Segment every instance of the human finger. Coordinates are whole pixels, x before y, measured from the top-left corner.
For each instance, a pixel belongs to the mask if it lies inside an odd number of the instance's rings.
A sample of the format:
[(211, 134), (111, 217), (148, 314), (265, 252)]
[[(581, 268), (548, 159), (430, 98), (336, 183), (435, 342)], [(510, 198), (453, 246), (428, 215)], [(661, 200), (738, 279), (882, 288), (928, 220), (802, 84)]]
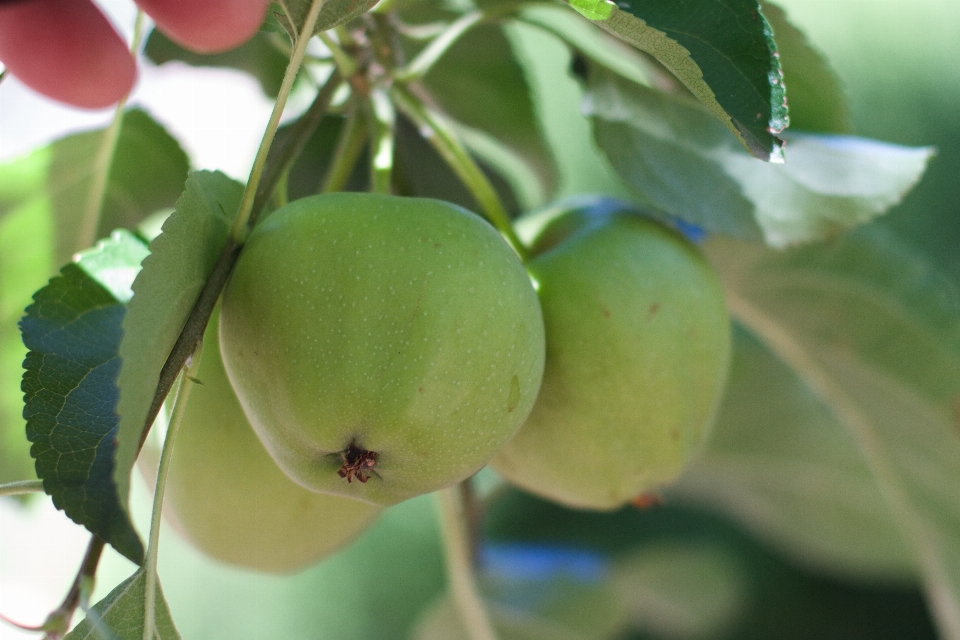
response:
[(173, 40), (185, 47), (200, 53), (210, 53), (232, 49), (252, 37), (264, 20), (269, 0), (136, 0), (141, 8), (154, 20), (161, 31)]
[(131, 90), (136, 76), (136, 64), (126, 45), (101, 12), (88, 0), (24, 0), (0, 3), (0, 58), (10, 73), (32, 89), (53, 99), (83, 108), (102, 108), (117, 102)]

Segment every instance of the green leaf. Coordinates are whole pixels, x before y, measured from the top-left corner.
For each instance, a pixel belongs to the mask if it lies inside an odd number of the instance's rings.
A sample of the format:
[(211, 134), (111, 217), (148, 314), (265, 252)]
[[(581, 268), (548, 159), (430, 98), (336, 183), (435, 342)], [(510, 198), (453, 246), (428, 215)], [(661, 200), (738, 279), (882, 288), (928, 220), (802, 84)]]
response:
[(853, 437), (796, 374), (741, 328), (737, 331), (729, 385), (722, 409), (704, 452), (668, 491), (669, 500), (681, 500), (728, 513), (750, 531), (804, 564), (827, 572), (876, 579), (908, 580), (916, 574), (915, 562)]
[[(33, 464), (28, 452), (29, 444), (24, 435), (23, 400), (18, 381), (22, 375), (22, 363), (27, 351), (22, 342), (16, 325), (34, 292), (56, 273), (56, 267), (69, 261), (73, 253), (84, 248), (76, 244), (78, 231), (84, 218), (87, 198), (103, 134), (102, 130), (68, 136), (27, 156), (0, 165), (0, 381), (3, 391), (0, 395), (0, 481), (22, 480), (33, 474)], [(183, 187), (188, 163), (177, 143), (143, 112), (134, 110), (125, 114), (119, 136), (112, 170), (108, 177), (99, 233), (102, 237), (116, 226), (133, 226), (156, 208), (171, 205)]]
[(238, 209), (244, 187), (220, 173), (196, 172), (187, 180), (185, 192), (177, 202), (173, 214), (164, 222), (161, 235), (150, 243), (150, 253), (133, 285), (134, 294), (123, 322), (123, 340), (118, 349), (123, 362), (118, 379), (120, 394), (117, 410), (121, 418), (116, 436), (117, 443), (113, 478), (125, 509), (128, 500), (131, 472), (139, 450), (147, 416), (159, 381), (160, 372), (188, 317), (228, 237), (230, 219)]
[(852, 132), (851, 118), (840, 80), (826, 59), (807, 39), (804, 33), (790, 23), (784, 10), (767, 2), (761, 2), (762, 10), (774, 32), (786, 87), (791, 129), (827, 133), (848, 134)]
[(588, 0), (580, 0), (574, 5), (582, 14), (585, 10), (599, 16), (594, 18), (601, 27), (637, 48), (655, 57), (679, 79), (707, 109), (730, 129), (753, 155), (763, 160), (780, 161), (782, 157), (782, 141), (776, 137), (788, 124), (783, 78), (771, 29), (761, 12), (757, 0), (623, 0), (617, 3)]
[(680, 638), (732, 637), (727, 634), (748, 608), (750, 579), (743, 561), (728, 545), (712, 540), (688, 540), (676, 537), (638, 546), (616, 560), (613, 570), (612, 591), (629, 613), (635, 627), (653, 632), (657, 637)]
[(541, 188), (536, 200), (542, 201), (552, 196), (557, 184), (557, 168), (539, 123), (530, 86), (522, 68), (516, 58), (511, 43), (498, 25), (482, 25), (466, 32), (431, 69), (424, 79), (424, 84), (439, 106), (453, 119), (468, 128), (488, 135), (515, 153), (532, 169)]
[(543, 29), (560, 39), (579, 53), (593, 61), (635, 82), (647, 84), (649, 79), (646, 70), (648, 63), (644, 58), (644, 54), (590, 22), (585, 21), (559, 4), (534, 4), (523, 8), (519, 13), (520, 20)]
[[(345, 23), (361, 15), (376, 5), (379, 0), (326, 0), (320, 11), (316, 24), (315, 33), (323, 32)], [(313, 0), (276, 0), (283, 13), (276, 13), (277, 20), (290, 36), (291, 42), (297, 40), (305, 22)]]
[[(600, 640), (579, 634), (528, 612), (512, 610), (508, 608), (488, 603), (487, 608), (495, 631), (499, 637), (511, 640)], [(413, 640), (471, 640), (472, 637), (464, 626), (463, 620), (453, 600), (447, 596), (432, 605), (425, 611), (411, 635)]]
[(121, 325), (130, 288), (148, 248), (131, 233), (120, 230), (91, 250), (82, 253), (34, 296), (34, 300), (20, 324), (24, 342), (28, 349), (22, 385), (25, 400), (24, 415), (36, 469), (56, 507), (115, 547), (122, 554), (138, 564), (143, 556), (143, 546), (119, 501), (112, 477), (117, 419), (115, 410), (118, 396), (116, 381), (120, 366), (118, 351), (122, 334)]
[(27, 353), (17, 325), (34, 292), (43, 286), (55, 271), (53, 255), (53, 230), (50, 218), (42, 209), (31, 205), (32, 200), (19, 207), (3, 208), (8, 196), (14, 195), (19, 186), (27, 193), (43, 183), (44, 176), (42, 163), (31, 162), (40, 156), (32, 155), (22, 161), (8, 164), (0, 175), (0, 276), (0, 483), (36, 478), (33, 461), (29, 452), (30, 444), (25, 435), (25, 423), (22, 415), (24, 406), (20, 383), (23, 373), (22, 363)]
[[(142, 640), (144, 633), (144, 619), (146, 574), (141, 569), (118, 585), (102, 600), (92, 607), (93, 616), (89, 615), (82, 621), (63, 640), (106, 640), (105, 631), (111, 633), (118, 640)], [(180, 635), (175, 626), (158, 581), (156, 588), (156, 604), (155, 633), (153, 637), (157, 640), (180, 640)]]
[(867, 229), (838, 243), (777, 253), (729, 240), (715, 239), (706, 249), (721, 273), (733, 317), (796, 374), (856, 443), (915, 562), (934, 615), (944, 638), (960, 636), (960, 464), (960, 425), (956, 411), (960, 396), (960, 307), (958, 291), (917, 257), (875, 229)]
[(158, 66), (175, 60), (193, 66), (231, 68), (246, 72), (257, 79), (266, 95), (275, 98), (279, 91), (288, 61), (286, 57), (270, 39), (276, 35), (268, 28), (260, 31), (249, 40), (236, 48), (225, 52), (213, 54), (199, 54), (184, 48), (171, 40), (160, 31), (155, 29), (151, 33), (146, 42), (144, 54)]
[[(765, 639), (842, 637), (846, 639), (903, 638), (932, 640), (935, 636), (921, 595), (909, 584), (886, 584), (837, 578), (833, 575), (818, 574), (760, 543), (725, 517), (686, 505), (668, 495), (664, 505), (643, 510), (629, 507), (608, 514), (568, 509), (513, 489), (491, 504), (484, 533), (491, 540), (521, 541), (549, 549), (602, 550), (611, 555), (614, 591), (640, 630), (613, 638), (668, 638)], [(518, 571), (542, 570), (549, 562), (515, 563)], [(695, 628), (706, 628), (706, 633), (695, 633)]]
[[(0, 167), (0, 214), (14, 208), (33, 207), (37, 214), (50, 216), (56, 235), (56, 264), (66, 264), (74, 252), (87, 248), (75, 245), (82, 223), (104, 129), (66, 136), (24, 158)], [(134, 228), (140, 221), (158, 209), (171, 206), (182, 191), (189, 165), (187, 157), (173, 138), (145, 112), (136, 109), (125, 112), (108, 178), (96, 237), (106, 237), (115, 227)], [(31, 175), (16, 191), (7, 187), (25, 173)]]
[[(500, 638), (512, 640), (606, 640), (625, 628), (625, 618), (611, 584), (605, 581), (584, 582), (566, 577), (553, 577), (549, 579), (522, 579), (488, 576), (484, 583), (487, 607), (494, 628)], [(470, 640), (471, 636), (464, 628), (462, 618), (452, 598), (446, 595), (425, 610), (411, 635), (414, 640)]]
[(590, 20), (597, 21), (604, 21), (610, 19), (616, 6), (607, 0), (570, 0), (570, 5), (579, 13)]
[[(434, 149), (423, 137), (415, 126), (401, 114), (397, 116), (395, 155), (393, 177), (396, 191), (399, 195), (440, 199), (457, 204), (469, 210), (477, 211), (478, 204), (459, 178)], [(522, 210), (517, 198), (507, 181), (483, 162), (478, 160), (480, 166), (500, 196), (509, 213), (515, 214)]]
[[(327, 114), (322, 120), (292, 167), (287, 178), (288, 197), (291, 201), (319, 193), (328, 172), (346, 117), (335, 114)], [(344, 191), (365, 191), (369, 183), (369, 162), (364, 151), (360, 156)], [(290, 125), (279, 128), (272, 150), (280, 148), (287, 137)]]
[(929, 148), (912, 148), (853, 137), (795, 133), (788, 136), (785, 164), (758, 163), (730, 139), (721, 126), (694, 102), (627, 81), (601, 67), (589, 66), (587, 73), (588, 92), (584, 109), (593, 119), (595, 139), (622, 178), (655, 206), (710, 231), (751, 240), (763, 239), (775, 248), (828, 237), (878, 216), (900, 201), (919, 179), (934, 151)]

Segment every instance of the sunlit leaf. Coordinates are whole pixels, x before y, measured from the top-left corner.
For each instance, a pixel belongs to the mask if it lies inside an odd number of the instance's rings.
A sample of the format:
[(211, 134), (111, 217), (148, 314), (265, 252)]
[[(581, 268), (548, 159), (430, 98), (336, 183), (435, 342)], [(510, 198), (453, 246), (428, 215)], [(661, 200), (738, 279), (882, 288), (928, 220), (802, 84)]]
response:
[(619, 174), (647, 200), (675, 216), (714, 232), (752, 240), (762, 239), (776, 248), (828, 237), (876, 217), (900, 201), (921, 177), (934, 150), (927, 148), (912, 148), (853, 137), (810, 134), (789, 134), (785, 164), (759, 163), (739, 147), (719, 124), (694, 102), (625, 80), (602, 67), (590, 66), (587, 73), (588, 92), (584, 110), (593, 117), (594, 136)]
[(129, 232), (119, 231), (93, 249), (83, 252), (34, 296), (34, 301), (20, 325), (29, 352), (24, 363), (23, 385), (27, 437), (33, 444), (30, 451), (36, 462), (36, 471), (57, 508), (113, 546), (132, 561), (141, 562), (143, 547), (119, 501), (113, 479), (113, 463), (118, 423), (116, 404), (119, 393), (116, 383), (120, 365), (119, 350), (126, 301), (130, 298), (132, 284), (148, 248)]
[(653, 0), (622, 0), (616, 3), (600, 0), (574, 0), (571, 5), (603, 28), (639, 49), (655, 57), (674, 74), (712, 114), (737, 136), (745, 147), (757, 158), (776, 161), (781, 159), (782, 142), (776, 137), (788, 124), (783, 78), (771, 29), (761, 12), (757, 0), (675, 0), (668, 2)]
[(956, 409), (960, 391), (960, 304), (957, 290), (925, 265), (921, 259), (878, 232), (870, 229), (834, 244), (778, 253), (720, 238), (706, 245), (722, 276), (733, 316), (796, 375), (856, 444), (917, 567), (943, 637), (960, 636), (960, 468), (960, 437)]
[[(102, 600), (92, 607), (92, 614), (82, 621), (63, 640), (105, 640), (111, 634), (117, 640), (142, 640), (144, 636), (145, 594), (146, 574), (141, 570), (117, 586)], [(174, 624), (166, 601), (159, 583), (156, 585), (155, 626), (154, 640), (180, 640), (180, 636)]]
[[(104, 129), (70, 135), (34, 152), (26, 158), (0, 166), (0, 211), (30, 207), (39, 215), (49, 216), (55, 232), (56, 264), (65, 264), (75, 252), (88, 247), (77, 245), (78, 236), (87, 216), (88, 197), (97, 165)], [(188, 159), (175, 140), (144, 111), (134, 109), (125, 113), (108, 175), (95, 238), (105, 237), (114, 229), (120, 227), (132, 229), (144, 218), (159, 209), (171, 206), (182, 191), (189, 166)], [(3, 185), (17, 182), (25, 171), (30, 171), (30, 178), (20, 183), (17, 194)]]
[[(22, 363), (27, 353), (17, 325), (34, 292), (43, 286), (55, 271), (53, 255), (53, 230), (50, 217), (40, 207), (32, 206), (37, 201), (30, 201), (9, 210), (2, 210), (7, 197), (20, 186), (27, 184), (26, 193), (41, 186), (44, 180), (43, 163), (28, 162), (38, 156), (28, 156), (27, 162), (8, 164), (0, 174), (0, 255), (0, 483), (35, 478), (34, 464), (29, 452), (30, 444), (25, 436), (23, 414), (23, 396), (19, 385), (23, 374)], [(7, 181), (11, 167), (17, 180)]]

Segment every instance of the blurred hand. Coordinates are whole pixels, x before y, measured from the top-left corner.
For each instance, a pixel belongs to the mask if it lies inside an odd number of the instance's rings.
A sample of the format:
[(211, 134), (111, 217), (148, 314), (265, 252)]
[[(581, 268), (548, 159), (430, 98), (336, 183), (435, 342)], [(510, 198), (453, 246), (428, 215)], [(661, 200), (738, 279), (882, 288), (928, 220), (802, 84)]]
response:
[[(11, 74), (36, 91), (56, 100), (84, 108), (102, 108), (117, 102), (131, 90), (136, 76), (136, 65), (128, 47), (91, 0), (0, 0), (0, 59)], [(197, 52), (208, 53), (232, 49), (252, 37), (264, 19), (269, 0), (135, 0), (166, 35), (183, 46)]]

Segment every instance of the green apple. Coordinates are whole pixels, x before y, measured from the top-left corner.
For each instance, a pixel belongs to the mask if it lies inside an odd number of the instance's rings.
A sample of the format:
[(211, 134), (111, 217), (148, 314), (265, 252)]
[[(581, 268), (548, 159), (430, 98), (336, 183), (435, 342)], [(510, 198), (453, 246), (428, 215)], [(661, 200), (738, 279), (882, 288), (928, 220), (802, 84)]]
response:
[(256, 432), (276, 462), (290, 477), (307, 488), (387, 505), (460, 482), (484, 466), (525, 421), (539, 390), (544, 360), (544, 332), (539, 303), (531, 282), (515, 253), (489, 224), (470, 212), (442, 201), (357, 193), (339, 193), (301, 199), (274, 212), (252, 232), (224, 292), (220, 339), (227, 373)]
[(530, 417), (518, 434), (494, 459), (491, 466), (509, 481), (540, 496), (577, 508), (614, 509), (675, 479), (705, 437), (722, 394), (727, 373), (732, 335), (721, 286), (711, 267), (693, 244), (656, 220), (601, 202), (569, 210), (551, 219), (531, 241), (537, 255), (526, 266), (538, 284), (547, 338), (547, 359), (542, 388)]
[(364, 502), (312, 492), (294, 483), (276, 466), (252, 430), (226, 376), (219, 353), (216, 325), (214, 321), (207, 331), (197, 379), (200, 383), (193, 387), (174, 447), (165, 495), (164, 514), (181, 533), (202, 552), (224, 562), (266, 572), (283, 573), (304, 568), (344, 546), (367, 528), (382, 509)]

